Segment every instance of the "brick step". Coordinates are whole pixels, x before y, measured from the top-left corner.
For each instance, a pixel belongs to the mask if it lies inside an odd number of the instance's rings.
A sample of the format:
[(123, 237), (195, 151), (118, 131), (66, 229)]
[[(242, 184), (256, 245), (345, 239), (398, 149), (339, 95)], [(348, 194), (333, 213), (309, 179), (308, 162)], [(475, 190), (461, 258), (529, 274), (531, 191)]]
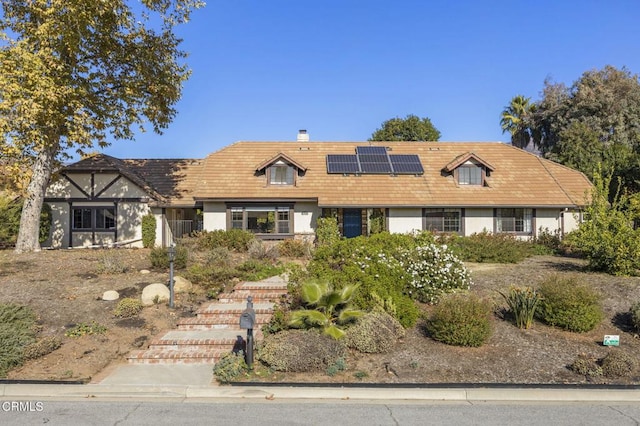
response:
[[(211, 303), (211, 304), (203, 306), (196, 311), (196, 315), (200, 317), (209, 317), (214, 314), (231, 315), (235, 315), (238, 317), (246, 310), (246, 304), (240, 303)], [(265, 314), (272, 314), (273, 310), (274, 304), (270, 302), (264, 303), (254, 303), (253, 306), (256, 315)]]
[(225, 354), (230, 351), (227, 349), (211, 349), (203, 350), (203, 348), (197, 349), (188, 348), (186, 349), (170, 349), (162, 348), (157, 349), (133, 351), (127, 357), (129, 363), (138, 364), (185, 364), (189, 363), (210, 364), (214, 364)]
[[(235, 315), (230, 317), (219, 316), (215, 317), (194, 317), (181, 319), (177, 324), (178, 330), (196, 330), (219, 329), (239, 329), (239, 317)], [(256, 316), (256, 325), (255, 329), (259, 329), (263, 325), (268, 323), (271, 318), (271, 314), (262, 314)]]
[(280, 292), (287, 292), (287, 283), (263, 283), (245, 282), (235, 285), (233, 289), (235, 291), (249, 291), (253, 294), (257, 295), (275, 291)]
[[(149, 345), (150, 350), (163, 348), (175, 350), (188, 348), (201, 350), (220, 349), (231, 351), (238, 342), (238, 336), (242, 337), (242, 342), (246, 342), (247, 336), (246, 330), (223, 329), (213, 330), (187, 331), (172, 331), (159, 338), (152, 340)], [(254, 330), (254, 341), (261, 340), (263, 336), (261, 330)]]
[(253, 299), (253, 304), (269, 302), (274, 303), (279, 302), (281, 298), (288, 293), (285, 291), (280, 291), (272, 290), (259, 294), (253, 292), (249, 290), (239, 290), (228, 293), (223, 293), (219, 294), (217, 299), (219, 303), (247, 303), (247, 296), (251, 295)]

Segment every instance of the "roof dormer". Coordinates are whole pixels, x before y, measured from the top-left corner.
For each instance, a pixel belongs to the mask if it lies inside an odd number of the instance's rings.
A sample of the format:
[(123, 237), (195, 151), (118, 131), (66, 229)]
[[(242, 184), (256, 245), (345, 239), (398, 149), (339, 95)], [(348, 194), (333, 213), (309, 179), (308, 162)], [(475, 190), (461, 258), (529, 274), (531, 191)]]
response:
[(268, 185), (295, 185), (297, 176), (306, 172), (307, 168), (282, 152), (267, 160), (256, 167), (256, 172), (266, 174)]
[(487, 182), (486, 178), (489, 177), (494, 168), (491, 164), (481, 158), (472, 152), (468, 152), (457, 157), (445, 166), (442, 170), (447, 175), (453, 176), (458, 185), (481, 186), (486, 186)]

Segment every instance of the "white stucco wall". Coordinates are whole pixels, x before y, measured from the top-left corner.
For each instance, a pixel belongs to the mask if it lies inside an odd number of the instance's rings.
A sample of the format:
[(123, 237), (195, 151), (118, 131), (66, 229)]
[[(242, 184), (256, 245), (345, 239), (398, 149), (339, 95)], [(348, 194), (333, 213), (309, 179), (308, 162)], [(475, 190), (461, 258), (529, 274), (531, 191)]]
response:
[(535, 233), (536, 237), (540, 232), (540, 229), (547, 232), (551, 233), (552, 235), (561, 228), (560, 217), (561, 209), (547, 209), (537, 208), (536, 211), (536, 226)]
[(203, 202), (203, 226), (204, 230), (212, 231), (215, 230), (226, 230), (226, 207), (225, 203), (221, 202)]
[(484, 231), (493, 232), (494, 229), (493, 208), (466, 208), (465, 210), (464, 227), (466, 236), (476, 233), (480, 233)]
[(136, 240), (129, 246), (134, 247), (143, 247), (142, 240), (142, 217), (150, 211), (147, 203), (131, 202), (123, 203), (118, 203), (117, 216), (117, 228), (118, 232), (117, 241), (123, 241)]
[(68, 238), (70, 226), (69, 219), (69, 210), (68, 203), (64, 202), (56, 202), (54, 203), (48, 203), (51, 208), (51, 217), (52, 221), (49, 238), (42, 245), (42, 247), (63, 248), (68, 248)]
[(582, 221), (582, 213), (576, 210), (567, 210), (563, 212), (563, 221), (564, 227), (563, 231), (565, 235), (566, 234), (577, 229), (579, 225)]
[(423, 225), (422, 214), (422, 208), (410, 208), (406, 209), (396, 208), (389, 208), (388, 222), (389, 232), (394, 233), (405, 233), (422, 230)]
[(296, 203), (294, 207), (294, 234), (311, 234), (315, 233), (315, 229), (317, 224), (317, 220), (321, 215), (322, 210), (314, 203)]
[[(126, 178), (121, 177), (112, 185), (101, 194), (101, 198), (136, 198), (148, 196), (146, 192)], [(96, 187), (96, 194), (103, 190), (105, 186), (109, 184), (115, 178), (108, 179), (108, 177), (96, 175), (95, 179)]]

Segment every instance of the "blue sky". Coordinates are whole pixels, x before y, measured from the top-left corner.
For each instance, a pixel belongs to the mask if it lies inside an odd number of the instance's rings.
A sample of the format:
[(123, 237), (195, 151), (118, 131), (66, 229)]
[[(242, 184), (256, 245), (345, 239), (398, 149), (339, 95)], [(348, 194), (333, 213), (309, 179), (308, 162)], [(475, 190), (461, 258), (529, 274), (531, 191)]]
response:
[(509, 141), (509, 134), (502, 134), (499, 124), (501, 110), (519, 93), (537, 100), (546, 77), (569, 85), (585, 71), (611, 65), (640, 74), (640, 3), (636, 0), (589, 1), (547, 1), (309, 0), (208, 0), (206, 7), (195, 12), (190, 22), (178, 30), (190, 55), (187, 61), (193, 74), (185, 86), (174, 123), (160, 136), (150, 132), (139, 135), (135, 141), (116, 141), (103, 152), (121, 158), (200, 158), (238, 140), (295, 140), (298, 129), (307, 129), (312, 141), (365, 141), (386, 119), (413, 114), (431, 119), (445, 141)]

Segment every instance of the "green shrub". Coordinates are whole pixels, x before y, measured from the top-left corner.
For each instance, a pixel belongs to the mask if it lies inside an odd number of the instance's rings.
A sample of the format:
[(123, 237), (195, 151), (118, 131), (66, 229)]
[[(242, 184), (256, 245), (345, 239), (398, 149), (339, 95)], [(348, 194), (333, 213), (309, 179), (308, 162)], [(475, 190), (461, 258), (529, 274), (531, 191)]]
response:
[(637, 360), (627, 353), (616, 350), (606, 355), (600, 362), (601, 363), (603, 375), (610, 378), (627, 377), (634, 371), (637, 365)]
[[(150, 261), (153, 268), (160, 269), (166, 269), (170, 267), (170, 264), (168, 254), (168, 248), (164, 247), (156, 247), (151, 250), (150, 255)], [(174, 262), (174, 269), (182, 269), (186, 268), (188, 257), (188, 250), (180, 244), (175, 247), (176, 251)]]
[(317, 220), (316, 235), (316, 241), (318, 246), (330, 246), (338, 242), (341, 238), (338, 225), (336, 218), (328, 217), (324, 217)]
[(286, 308), (280, 304), (274, 307), (272, 316), (269, 323), (265, 324), (262, 328), (263, 335), (270, 335), (278, 333), (285, 330), (289, 329), (290, 313)]
[(430, 243), (417, 246), (411, 250), (405, 252), (401, 264), (409, 275), (407, 291), (412, 298), (424, 303), (435, 303), (442, 295), (460, 290), (469, 290), (471, 282), (470, 274), (462, 262), (444, 245)]
[(398, 339), (404, 337), (405, 333), (404, 329), (398, 321), (390, 315), (385, 312), (370, 312), (358, 320), (356, 324), (350, 327), (346, 331), (345, 342), (348, 347), (352, 348), (364, 353), (383, 353), (388, 351), (394, 346)]
[(202, 231), (196, 235), (198, 247), (202, 250), (210, 250), (216, 247), (222, 247), (239, 252), (246, 252), (251, 241), (255, 240), (255, 235), (251, 232), (238, 229), (232, 229), (228, 230)]
[(305, 241), (293, 239), (287, 239), (280, 242), (277, 247), (280, 256), (292, 258), (305, 258), (310, 256), (311, 252), (311, 248), (310, 244), (306, 243)]
[(636, 331), (640, 331), (640, 302), (636, 302), (631, 306), (630, 311), (631, 321), (632, 325)]
[(87, 335), (103, 334), (106, 333), (107, 329), (105, 326), (98, 324), (95, 320), (90, 323), (80, 323), (74, 326), (65, 332), (65, 336), (70, 337), (81, 337)]
[(486, 231), (479, 233), (475, 233), (468, 237), (456, 238), (451, 240), (450, 246), (454, 253), (458, 255), (463, 261), (483, 263), (517, 263), (532, 255), (532, 243), (527, 241), (523, 241), (510, 234), (493, 234)]
[(550, 325), (559, 327), (574, 332), (584, 332), (592, 330), (601, 322), (604, 316), (599, 294), (586, 284), (579, 284), (575, 276), (568, 276), (553, 275), (541, 283), (539, 291), (542, 298), (537, 312), (541, 320)]
[(56, 350), (61, 347), (62, 343), (60, 339), (54, 336), (44, 337), (45, 338), (40, 339), (24, 348), (24, 358), (28, 360), (35, 359), (39, 358), (48, 354)]
[(355, 238), (338, 240), (333, 245), (320, 245), (315, 251), (312, 258), (307, 267), (310, 277), (329, 281), (338, 289), (351, 285), (359, 285), (360, 291), (354, 296), (353, 303), (354, 307), (367, 311), (373, 309), (377, 302), (372, 295), (375, 294), (384, 300), (390, 300), (397, 306), (396, 317), (405, 327), (413, 326), (418, 315), (418, 308), (410, 301), (405, 293), (408, 282), (408, 275), (402, 266), (400, 259), (403, 253), (415, 247), (416, 241), (412, 235), (393, 234), (384, 232), (368, 237), (359, 236)]
[(207, 289), (221, 289), (233, 278), (239, 275), (241, 273), (236, 269), (229, 266), (220, 266), (195, 264), (188, 267), (185, 276), (186, 279)]
[(143, 305), (141, 300), (132, 298), (124, 298), (119, 301), (116, 307), (113, 312), (114, 316), (121, 318), (129, 318), (137, 316), (143, 309)]
[(637, 210), (628, 208), (633, 200), (625, 194), (616, 195), (610, 203), (609, 189), (611, 185), (611, 177), (604, 177), (598, 172), (593, 176), (594, 189), (591, 195), (591, 203), (585, 210), (585, 220), (581, 223), (576, 231), (572, 232), (568, 239), (571, 248), (578, 252), (588, 260), (590, 269), (614, 275), (638, 275), (640, 268), (640, 229), (634, 229), (634, 221)]
[(36, 317), (32, 310), (25, 306), (13, 304), (0, 304), (0, 377), (5, 377), (8, 371), (23, 364), (25, 359), (24, 352), (24, 348), (35, 342), (36, 326)]
[(540, 296), (538, 292), (530, 287), (526, 287), (522, 288), (514, 286), (511, 286), (508, 294), (500, 293), (505, 299), (514, 318), (517, 327), (523, 329), (529, 329), (532, 325), (536, 310), (540, 301)]
[(272, 335), (266, 335), (258, 350), (258, 356), (260, 360), (275, 371), (294, 372), (300, 372), (321, 371), (336, 363), (338, 359), (346, 357), (347, 348), (342, 340), (336, 340), (317, 331), (318, 330), (288, 330)]
[(336, 362), (328, 366), (326, 370), (326, 374), (331, 377), (335, 376), (338, 372), (346, 371), (347, 367), (346, 362), (344, 358), (339, 358)]
[(426, 324), (426, 328), (431, 337), (438, 341), (451, 345), (478, 347), (485, 343), (492, 333), (491, 322), (492, 307), (489, 303), (472, 295), (457, 294), (444, 297), (434, 309)]
[(535, 245), (543, 247), (543, 249), (538, 251), (539, 252), (535, 254), (555, 254), (561, 252), (562, 250), (561, 230), (557, 229), (552, 232), (547, 228), (540, 227), (537, 235), (533, 241)]
[(155, 244), (156, 236), (156, 219), (152, 212), (142, 217), (142, 237), (143, 247), (148, 248), (153, 248)]
[[(5, 246), (11, 246), (15, 245), (19, 231), (22, 208), (24, 200), (21, 198), (13, 198), (0, 195), (0, 222), (3, 226), (0, 226), (0, 247)], [(52, 221), (51, 208), (49, 204), (44, 203), (41, 211), (40, 218), (39, 241), (41, 243), (47, 240), (49, 236)]]
[(215, 365), (213, 371), (215, 378), (221, 383), (230, 383), (242, 375), (248, 372), (248, 367), (246, 363), (243, 350), (237, 353), (231, 352), (224, 354), (221, 358)]
[(282, 274), (285, 269), (283, 266), (274, 265), (268, 262), (250, 259), (237, 266), (237, 269), (239, 273), (239, 278), (248, 281), (257, 281)]

